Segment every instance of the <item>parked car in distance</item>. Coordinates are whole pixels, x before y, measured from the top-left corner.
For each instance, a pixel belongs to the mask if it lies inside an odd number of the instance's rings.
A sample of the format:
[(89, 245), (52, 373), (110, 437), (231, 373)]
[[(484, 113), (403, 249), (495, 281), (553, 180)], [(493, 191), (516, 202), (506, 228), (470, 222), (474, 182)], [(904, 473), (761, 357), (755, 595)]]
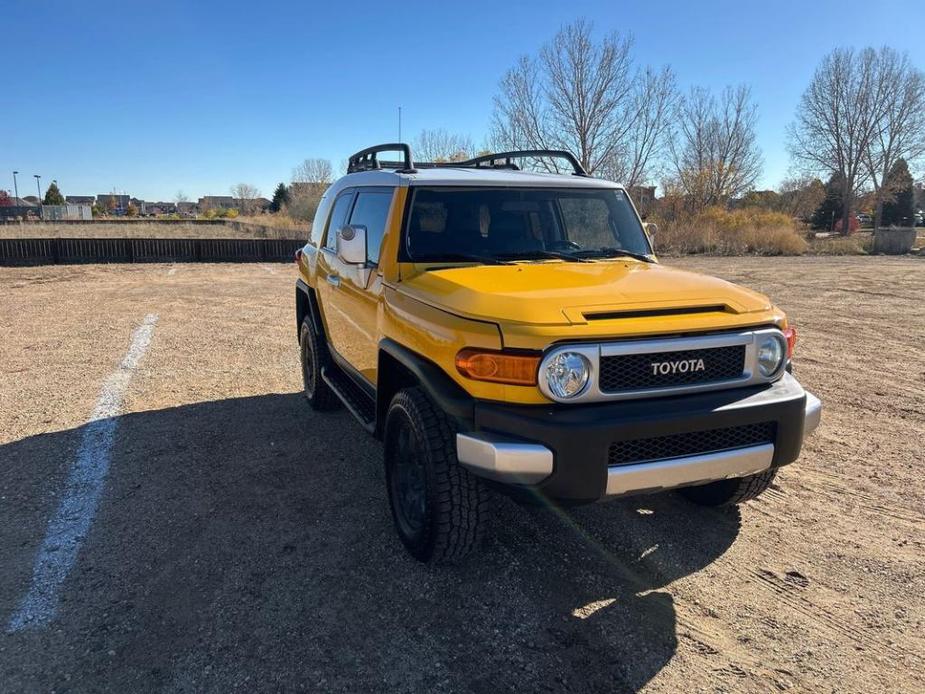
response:
[[(348, 173), (325, 191), (307, 243), (298, 253), (295, 312), (305, 396), (316, 411), (345, 406), (368, 432), (383, 442), (386, 488), (398, 537), (414, 558), (433, 563), (460, 559), (476, 546), (490, 515), (491, 492), (500, 491), (527, 502), (568, 505), (676, 489), (693, 503), (716, 507), (751, 500), (768, 488), (780, 467), (797, 460), (803, 440), (820, 422), (821, 402), (802, 388), (790, 371), (797, 332), (784, 313), (763, 295), (719, 279), (663, 266), (652, 251), (653, 225), (644, 225), (623, 186), (588, 176), (574, 155), (560, 151), (505, 152), (447, 164), (415, 162), (408, 144), (394, 143), (365, 149), (349, 158)], [(544, 174), (521, 170), (515, 161), (555, 157), (572, 173)], [(381, 161), (380, 153), (399, 152), (399, 161)], [(349, 485), (353, 462), (345, 461), (342, 474)], [(316, 419), (314, 426), (340, 425)]]
[(872, 216), (866, 213), (858, 213), (856, 216), (859, 225), (863, 227), (872, 226), (873, 222)]

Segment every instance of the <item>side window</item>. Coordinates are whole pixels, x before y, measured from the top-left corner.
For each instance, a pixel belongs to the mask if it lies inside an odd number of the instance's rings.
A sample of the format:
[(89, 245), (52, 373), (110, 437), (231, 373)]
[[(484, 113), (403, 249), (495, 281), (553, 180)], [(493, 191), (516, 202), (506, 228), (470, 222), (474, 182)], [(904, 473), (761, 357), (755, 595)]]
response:
[(330, 211), (331, 203), (330, 197), (326, 194), (321, 198), (310, 228), (309, 241), (312, 245), (319, 246), (324, 230), (324, 224)]
[(378, 263), (381, 243), (393, 195), (391, 191), (358, 192), (357, 200), (350, 218), (350, 224), (366, 226), (367, 231), (367, 259), (372, 263)]
[(335, 201), (328, 225), (324, 247), (332, 250), (336, 250), (336, 231), (347, 223), (347, 218), (354, 195), (352, 191), (341, 193)]

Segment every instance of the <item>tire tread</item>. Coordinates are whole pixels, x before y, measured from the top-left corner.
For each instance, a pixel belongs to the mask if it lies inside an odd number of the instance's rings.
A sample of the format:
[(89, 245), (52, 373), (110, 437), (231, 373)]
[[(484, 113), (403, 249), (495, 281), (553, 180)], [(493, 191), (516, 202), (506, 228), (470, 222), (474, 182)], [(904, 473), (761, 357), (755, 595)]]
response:
[(490, 514), (491, 496), (489, 490), (481, 480), (458, 463), (455, 444), (456, 430), (451, 420), (417, 386), (400, 391), (393, 399), (390, 409), (397, 407), (403, 409), (416, 425), (423, 441), (432, 477), (429, 535), (426, 539), (424, 550), (418, 558), (433, 564), (454, 562), (464, 558), (480, 543), (484, 533), (485, 520)]
[(330, 362), (326, 349), (326, 345), (323, 345), (311, 322), (310, 317), (306, 316), (303, 320), (300, 336), (300, 350), (305, 348), (302, 343), (304, 339), (309, 341), (308, 347), (314, 355), (315, 381), (315, 389), (312, 397), (305, 393), (306, 398), (315, 411), (330, 411), (338, 409), (342, 406), (339, 398), (322, 378), (321, 373), (322, 367)]
[(706, 506), (732, 506), (752, 500), (767, 490), (774, 480), (777, 472), (777, 468), (771, 468), (760, 473), (740, 478), (722, 480), (701, 486), (689, 487), (678, 490), (681, 495), (696, 504)]

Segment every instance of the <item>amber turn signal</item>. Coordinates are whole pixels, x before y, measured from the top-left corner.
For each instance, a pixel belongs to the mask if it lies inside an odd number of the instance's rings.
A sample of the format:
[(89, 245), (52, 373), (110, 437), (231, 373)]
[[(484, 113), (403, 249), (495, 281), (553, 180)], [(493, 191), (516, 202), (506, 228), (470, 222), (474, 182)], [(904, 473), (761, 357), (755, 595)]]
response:
[(787, 344), (787, 360), (791, 359), (794, 351), (797, 339), (797, 333), (795, 327), (790, 326), (783, 331)]
[(455, 362), (458, 371), (463, 375), (474, 380), (486, 381), (516, 385), (524, 385), (528, 386), (537, 384), (537, 372), (540, 359), (540, 355), (494, 351), (467, 348), (460, 351), (456, 356)]

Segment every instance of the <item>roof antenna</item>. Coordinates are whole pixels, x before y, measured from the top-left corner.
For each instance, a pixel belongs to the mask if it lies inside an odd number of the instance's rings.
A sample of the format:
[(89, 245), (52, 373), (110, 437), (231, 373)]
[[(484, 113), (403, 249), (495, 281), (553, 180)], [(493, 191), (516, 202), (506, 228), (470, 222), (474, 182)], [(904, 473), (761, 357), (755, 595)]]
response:
[(399, 104), (398, 109), (398, 142), (402, 141), (401, 133), (402, 127), (402, 108)]

